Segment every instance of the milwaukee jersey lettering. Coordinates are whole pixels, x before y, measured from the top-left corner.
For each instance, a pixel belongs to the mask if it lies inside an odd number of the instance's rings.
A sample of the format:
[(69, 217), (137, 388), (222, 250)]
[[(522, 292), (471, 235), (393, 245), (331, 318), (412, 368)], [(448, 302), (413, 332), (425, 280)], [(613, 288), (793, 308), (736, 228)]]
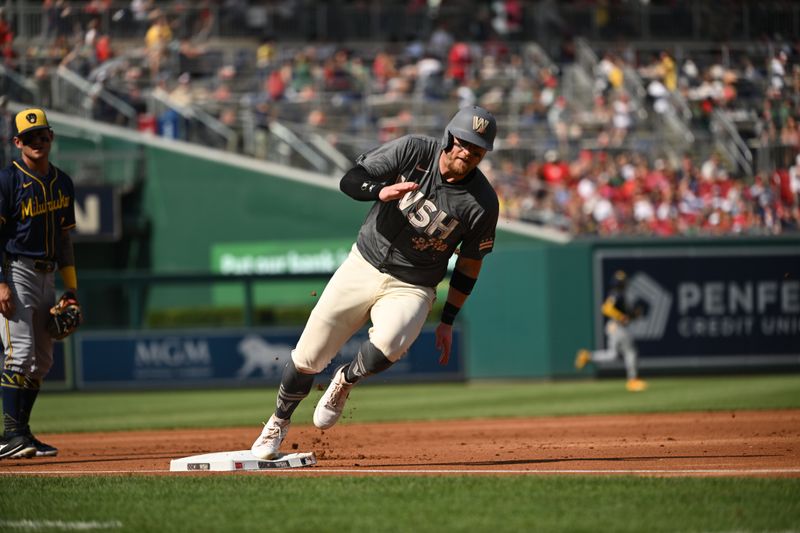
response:
[(69, 206), (71, 198), (63, 195), (63, 192), (59, 190), (57, 199), (49, 200), (43, 200), (36, 196), (32, 198), (28, 198), (21, 208), (21, 219), (24, 220), (29, 217), (40, 216), (52, 211), (57, 211)]
[(7, 253), (52, 260), (56, 257), (56, 247), (60, 244), (61, 230), (75, 227), (74, 196), (74, 187), (71, 178), (56, 167), (51, 164), (49, 173), (45, 176), (38, 175), (26, 166), (22, 160), (18, 159), (0, 172), (0, 241), (6, 245), (4, 249)]
[(361, 156), (356, 162), (365, 169), (374, 180), (388, 184), (406, 181), (418, 183), (421, 188), (409, 192), (400, 199), (392, 202), (375, 201), (358, 236), (357, 246), (363, 257), (375, 267), (406, 282), (429, 287), (435, 287), (446, 275), (448, 261), (458, 248), (461, 256), (478, 260), (492, 250), (499, 209), (497, 196), (483, 173), (477, 168), (468, 176), (456, 183), (447, 183), (442, 177), (438, 167), (441, 146), (438, 140), (424, 136), (408, 135), (379, 147)]

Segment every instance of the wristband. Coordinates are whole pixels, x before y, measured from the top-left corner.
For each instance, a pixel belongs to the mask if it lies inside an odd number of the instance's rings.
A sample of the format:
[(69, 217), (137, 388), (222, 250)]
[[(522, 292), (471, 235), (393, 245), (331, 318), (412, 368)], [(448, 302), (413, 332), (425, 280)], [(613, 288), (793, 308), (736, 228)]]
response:
[(477, 279), (469, 276), (458, 270), (454, 270), (450, 280), (449, 285), (464, 294), (469, 295), (472, 291), (477, 280)]
[(452, 325), (454, 321), (456, 316), (460, 310), (460, 308), (454, 305), (449, 302), (446, 302), (443, 308), (441, 318), (441, 322), (448, 325)]

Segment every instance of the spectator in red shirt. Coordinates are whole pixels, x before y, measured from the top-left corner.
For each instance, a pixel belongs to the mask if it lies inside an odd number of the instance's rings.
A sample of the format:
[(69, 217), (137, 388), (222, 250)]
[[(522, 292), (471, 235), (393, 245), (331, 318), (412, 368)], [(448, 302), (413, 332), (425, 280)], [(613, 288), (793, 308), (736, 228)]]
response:
[(16, 61), (17, 55), (13, 47), (12, 39), (8, 38), (4, 42), (0, 42), (0, 56), (2, 59), (3, 64), (13, 69), (16, 67)]
[(0, 7), (0, 44), (13, 40), (13, 34), (9, 22), (6, 20), (4, 8)]
[(542, 178), (548, 185), (553, 186), (557, 184), (566, 184), (570, 179), (570, 172), (569, 165), (564, 161), (560, 157), (556, 150), (548, 150), (545, 154), (545, 162), (541, 169)]
[(454, 81), (456, 85), (464, 84), (468, 75), (468, 70), (471, 63), (471, 55), (469, 45), (463, 42), (456, 42), (450, 49), (447, 59), (448, 64), (447, 71), (447, 78)]
[(279, 101), (284, 99), (288, 83), (291, 78), (291, 68), (288, 64), (284, 64), (280, 67), (271, 71), (265, 83), (265, 87), (271, 101)]
[(378, 52), (374, 58), (372, 66), (373, 77), (377, 88), (381, 92), (385, 90), (388, 85), (389, 80), (397, 76), (397, 70), (394, 56), (385, 52)]
[(95, 45), (95, 54), (98, 65), (103, 63), (111, 58), (113, 54), (111, 46), (110, 35), (104, 34), (99, 36), (96, 40)]

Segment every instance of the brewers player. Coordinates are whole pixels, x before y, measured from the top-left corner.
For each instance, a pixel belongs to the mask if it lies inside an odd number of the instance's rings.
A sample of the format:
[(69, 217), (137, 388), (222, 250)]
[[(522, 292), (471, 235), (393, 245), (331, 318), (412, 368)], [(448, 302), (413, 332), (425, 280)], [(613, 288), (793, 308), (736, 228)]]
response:
[(46, 329), (49, 312), (55, 301), (54, 270), (59, 269), (67, 293), (74, 297), (77, 286), (73, 246), (69, 231), (75, 224), (73, 181), (69, 176), (48, 162), (54, 134), (42, 109), (26, 109), (16, 115), (14, 143), (21, 156), (0, 172), (0, 250), (4, 255), (0, 272), (0, 328), (5, 358), (0, 381), (2, 390), (4, 437), (0, 444), (0, 457), (55, 456), (57, 449), (40, 441), (33, 436), (29, 425), (30, 416), (42, 382), (53, 362), (53, 342)]
[(275, 411), (252, 446), (252, 453), (260, 459), (278, 458), (280, 446), (287, 433), (293, 411), (312, 389), (315, 374), (322, 372), (350, 337), (371, 320), (369, 335), (352, 362), (337, 369), (330, 384), (317, 405), (312, 420), (319, 429), (330, 429), (341, 415), (350, 390), (360, 379), (386, 370), (401, 358), (417, 338), (435, 300), (435, 287), (445, 278), (449, 258), (459, 250), (440, 324), (435, 331), (436, 347), (441, 350), (440, 365), (449, 362), (453, 321), (476, 283), (484, 256), (492, 251), (499, 209), (497, 196), (483, 173), (476, 167), (493, 146), (497, 120), (486, 110), (475, 106), (460, 109), (448, 124), (441, 140), (412, 134), (393, 140), (359, 157), (356, 165), (341, 178), (340, 189), (355, 200), (375, 202), (368, 214), (350, 254), (333, 275), (312, 312), (282, 376)]
[(622, 270), (618, 270), (614, 274), (610, 291), (601, 308), (602, 313), (608, 320), (605, 327), (608, 349), (592, 351), (582, 349), (578, 351), (575, 362), (575, 367), (579, 370), (583, 369), (590, 361), (599, 362), (609, 362), (617, 358), (620, 353), (623, 357), (627, 378), (626, 387), (628, 391), (635, 392), (644, 391), (647, 386), (646, 382), (638, 378), (638, 353), (628, 326), (631, 320), (636, 319), (640, 313), (628, 300), (627, 291), (627, 274)]

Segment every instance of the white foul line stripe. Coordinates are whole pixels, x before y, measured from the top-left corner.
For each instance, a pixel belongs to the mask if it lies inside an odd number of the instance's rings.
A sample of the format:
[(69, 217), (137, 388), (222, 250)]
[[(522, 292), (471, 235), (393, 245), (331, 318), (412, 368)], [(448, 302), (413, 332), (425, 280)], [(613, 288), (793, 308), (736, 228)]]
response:
[[(742, 469), (559, 469), (555, 470), (487, 469), (404, 469), (358, 468), (330, 468), (308, 467), (309, 468), (259, 470), (258, 473), (341, 473), (354, 474), (404, 474), (408, 475), (431, 474), (456, 474), (460, 475), (475, 474), (501, 474), (524, 475), (563, 474), (712, 474), (737, 475), (758, 474), (800, 474), (800, 468), (764, 468)], [(171, 472), (165, 469), (149, 470), (136, 470), (76, 471), (72, 470), (56, 471), (22, 471), (0, 472), (0, 476), (5, 475), (87, 475), (110, 474), (151, 473), (166, 473), (191, 474), (196, 472)], [(207, 474), (212, 472), (204, 471), (202, 473)]]
[(123, 524), (119, 521), (108, 521), (104, 522), (92, 521), (69, 521), (33, 520), (24, 519), (20, 520), (0, 520), (0, 527), (5, 527), (15, 529), (33, 530), (42, 529), (50, 529), (73, 530), (81, 531), (97, 529), (113, 529), (122, 528)]

